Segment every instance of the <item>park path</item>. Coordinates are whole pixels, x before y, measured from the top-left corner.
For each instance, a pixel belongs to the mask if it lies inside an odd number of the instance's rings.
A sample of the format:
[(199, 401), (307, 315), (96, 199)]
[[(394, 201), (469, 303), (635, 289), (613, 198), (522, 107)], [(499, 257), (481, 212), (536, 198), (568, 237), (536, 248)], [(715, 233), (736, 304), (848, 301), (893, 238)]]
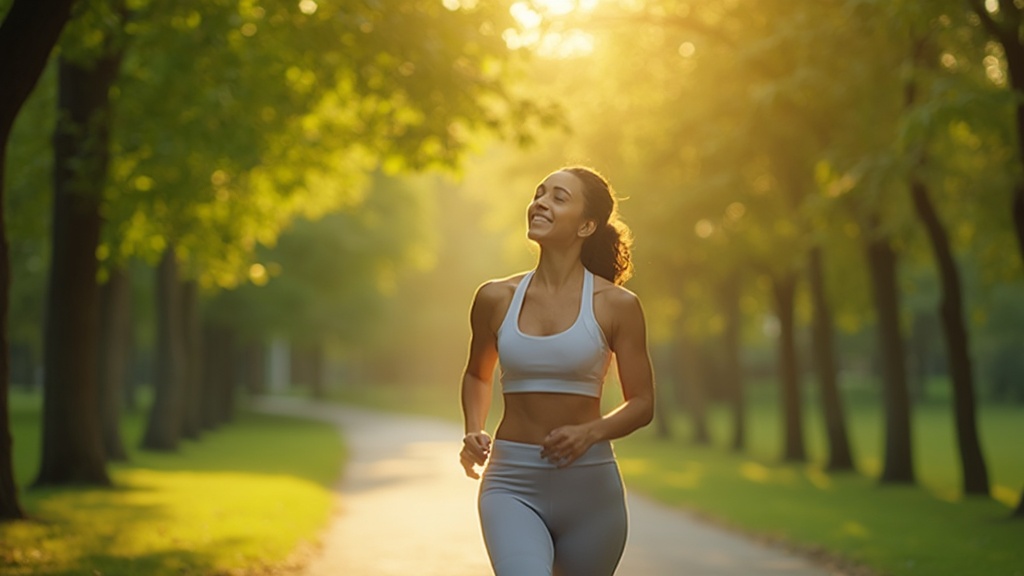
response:
[[(322, 549), (307, 568), (306, 576), (481, 576), (492, 575), (477, 523), (476, 504), (477, 481), (465, 477), (457, 460), (462, 433), (459, 427), (443, 420), (312, 402), (301, 398), (266, 397), (256, 400), (255, 409), (262, 412), (311, 418), (334, 423), (344, 435), (349, 451), (348, 464), (337, 486), (338, 498), (335, 515), (322, 537)], [(664, 506), (631, 491), (627, 493), (631, 525), (626, 549), (617, 574), (621, 576), (832, 576), (838, 574), (776, 549), (770, 548), (700, 522), (683, 511)]]

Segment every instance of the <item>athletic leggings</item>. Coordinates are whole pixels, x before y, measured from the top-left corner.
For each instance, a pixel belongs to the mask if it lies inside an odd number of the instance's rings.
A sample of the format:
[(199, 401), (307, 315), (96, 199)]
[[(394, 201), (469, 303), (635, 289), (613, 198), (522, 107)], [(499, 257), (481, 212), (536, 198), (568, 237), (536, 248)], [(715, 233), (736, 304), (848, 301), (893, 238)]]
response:
[(612, 576), (625, 546), (627, 528), (627, 513), (622, 482), (610, 442), (596, 444), (568, 467), (560, 468), (540, 457), (541, 446), (498, 439), (494, 441), (488, 465), (484, 472), (479, 495), (479, 510), (484, 538), (495, 576)]

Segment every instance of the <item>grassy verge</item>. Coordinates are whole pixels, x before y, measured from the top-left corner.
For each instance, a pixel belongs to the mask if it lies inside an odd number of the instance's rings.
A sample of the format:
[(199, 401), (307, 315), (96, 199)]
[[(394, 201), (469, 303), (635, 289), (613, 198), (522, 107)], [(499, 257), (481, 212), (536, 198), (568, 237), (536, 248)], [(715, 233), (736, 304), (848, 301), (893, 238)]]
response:
[[(805, 553), (892, 576), (1024, 576), (1024, 522), (1006, 520), (1024, 482), (1024, 460), (1019, 445), (1024, 433), (1024, 408), (986, 405), (980, 411), (980, 432), (993, 486), (994, 498), (962, 498), (951, 408), (938, 400), (914, 408), (914, 450), (919, 486), (882, 486), (875, 480), (881, 468), (882, 424), (878, 402), (868, 394), (854, 390), (847, 397), (847, 417), (859, 473), (831, 474), (821, 469), (825, 456), (824, 427), (810, 398), (805, 409), (805, 432), (809, 462), (803, 465), (779, 464), (781, 428), (774, 391), (768, 387), (752, 388), (748, 410), (748, 449), (741, 455), (727, 450), (729, 415), (720, 406), (712, 409), (710, 418), (713, 446), (695, 446), (690, 440), (688, 419), (677, 413), (670, 421), (673, 439), (657, 439), (653, 426), (615, 443), (628, 487), (732, 529), (798, 549)], [(453, 420), (459, 419), (458, 396), (453, 390), (377, 387), (345, 391), (337, 399), (385, 409), (426, 414)], [(614, 386), (610, 386), (606, 403), (615, 404)], [(493, 412), (500, 412), (500, 398), (495, 400)]]
[[(0, 573), (44, 575), (99, 574), (109, 575), (258, 574), (285, 573), (302, 562), (300, 551), (310, 549), (317, 533), (325, 524), (331, 509), (333, 484), (342, 463), (342, 444), (333, 426), (318, 423), (241, 412), (234, 423), (206, 434), (200, 441), (183, 443), (178, 453), (168, 454), (131, 450), (139, 441), (144, 420), (141, 414), (128, 415), (124, 421), (125, 438), (130, 448), (130, 462), (109, 466), (114, 488), (22, 489), (21, 500), (32, 521), (0, 524)], [(38, 468), (40, 415), (38, 398), (13, 394), (12, 407), (15, 465), (19, 486), (27, 487)]]
[(784, 465), (728, 452), (720, 448), (692, 446), (676, 441), (661, 441), (646, 431), (615, 443), (627, 486), (732, 528), (811, 553), (867, 567), (880, 574), (943, 576), (1024, 576), (1024, 522), (1008, 522), (1009, 508), (995, 500), (978, 498), (955, 501), (938, 498), (930, 490), (907, 486), (881, 486), (872, 478), (857, 473), (829, 474), (816, 465)]

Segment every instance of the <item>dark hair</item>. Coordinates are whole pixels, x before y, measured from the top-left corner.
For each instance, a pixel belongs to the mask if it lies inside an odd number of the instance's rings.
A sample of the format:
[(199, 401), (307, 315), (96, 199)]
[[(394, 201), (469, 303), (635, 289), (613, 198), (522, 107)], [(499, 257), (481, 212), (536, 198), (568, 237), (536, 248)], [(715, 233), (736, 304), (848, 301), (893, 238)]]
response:
[(585, 205), (584, 216), (595, 221), (597, 227), (594, 233), (584, 241), (581, 257), (583, 265), (593, 273), (619, 285), (624, 284), (632, 275), (633, 267), (631, 259), (632, 236), (628, 227), (619, 220), (615, 194), (606, 178), (591, 168), (580, 166), (573, 166), (560, 169), (577, 177), (583, 184)]

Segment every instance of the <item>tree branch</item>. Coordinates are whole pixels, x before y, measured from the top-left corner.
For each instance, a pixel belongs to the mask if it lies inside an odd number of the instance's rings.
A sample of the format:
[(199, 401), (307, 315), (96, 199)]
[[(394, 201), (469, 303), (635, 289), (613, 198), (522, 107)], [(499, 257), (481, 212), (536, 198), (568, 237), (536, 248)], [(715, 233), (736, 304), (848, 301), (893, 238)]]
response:
[(0, 92), (0, 134), (7, 133), (22, 105), (33, 89), (65, 24), (70, 16), (71, 8), (76, 0), (14, 0), (0, 27), (0, 78), (4, 79), (5, 87)]
[(980, 19), (984, 27), (994, 36), (1002, 42), (1005, 42), (1007, 31), (1002, 23), (996, 20), (987, 10), (984, 4), (984, 0), (967, 0), (970, 6)]

